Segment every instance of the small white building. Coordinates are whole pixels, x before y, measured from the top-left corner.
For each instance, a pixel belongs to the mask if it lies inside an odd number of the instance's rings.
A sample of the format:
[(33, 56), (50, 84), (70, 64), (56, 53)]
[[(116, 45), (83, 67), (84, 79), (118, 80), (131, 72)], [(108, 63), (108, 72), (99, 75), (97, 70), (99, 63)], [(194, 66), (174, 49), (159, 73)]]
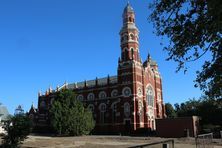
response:
[(0, 134), (5, 133), (4, 129), (2, 127), (2, 123), (3, 125), (2, 121), (8, 120), (7, 119), (9, 115), (9, 113), (6, 107), (7, 106), (0, 105)]

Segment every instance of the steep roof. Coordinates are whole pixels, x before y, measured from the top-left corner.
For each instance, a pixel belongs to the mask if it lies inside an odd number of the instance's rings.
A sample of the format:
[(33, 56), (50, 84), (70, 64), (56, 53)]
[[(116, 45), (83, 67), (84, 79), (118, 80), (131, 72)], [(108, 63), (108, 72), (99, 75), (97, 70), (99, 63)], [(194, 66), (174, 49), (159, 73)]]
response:
[(132, 7), (129, 2), (128, 2), (125, 8), (124, 9), (124, 13), (130, 12), (134, 12), (134, 11)]

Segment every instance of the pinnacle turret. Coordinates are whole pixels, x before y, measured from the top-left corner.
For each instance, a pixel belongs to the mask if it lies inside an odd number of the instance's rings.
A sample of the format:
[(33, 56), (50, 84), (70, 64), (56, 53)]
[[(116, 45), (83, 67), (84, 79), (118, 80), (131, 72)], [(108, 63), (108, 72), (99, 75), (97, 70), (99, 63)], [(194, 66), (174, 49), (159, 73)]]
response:
[(130, 12), (134, 13), (134, 11), (129, 2), (129, 0), (125, 8), (124, 9), (124, 13), (126, 13)]

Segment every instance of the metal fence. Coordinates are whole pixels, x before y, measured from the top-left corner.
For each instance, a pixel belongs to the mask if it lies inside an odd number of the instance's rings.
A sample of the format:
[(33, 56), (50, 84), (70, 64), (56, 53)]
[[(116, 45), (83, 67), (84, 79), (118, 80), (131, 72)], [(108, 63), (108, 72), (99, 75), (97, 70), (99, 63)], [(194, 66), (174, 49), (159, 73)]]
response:
[(196, 148), (213, 148), (214, 147), (213, 144), (213, 133), (210, 133), (206, 134), (198, 135), (196, 138)]
[(135, 146), (129, 147), (130, 148), (174, 148), (174, 140), (172, 139), (169, 140), (161, 141), (147, 144)]
[(222, 142), (222, 131), (220, 131), (221, 140)]

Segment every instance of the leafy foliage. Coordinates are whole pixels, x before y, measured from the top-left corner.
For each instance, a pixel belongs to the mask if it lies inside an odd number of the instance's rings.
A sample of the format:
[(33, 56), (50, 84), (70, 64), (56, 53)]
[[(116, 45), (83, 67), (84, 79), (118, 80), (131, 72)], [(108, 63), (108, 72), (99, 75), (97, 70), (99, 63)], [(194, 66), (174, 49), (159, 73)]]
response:
[(191, 116), (195, 116), (193, 115), (200, 116), (201, 118), (202, 124), (208, 125), (206, 124), (218, 125), (222, 126), (222, 100), (220, 99), (215, 100), (211, 99), (210, 100), (207, 96), (203, 96), (198, 100), (193, 99), (180, 104), (175, 104), (175, 110), (178, 117)]
[(190, 100), (180, 104), (179, 106), (179, 104), (175, 104), (175, 105), (177, 116), (181, 117), (182, 116), (198, 116), (199, 114), (198, 110), (200, 105), (201, 105), (201, 101), (200, 100), (190, 99)]
[(195, 87), (199, 87), (211, 98), (215, 98), (219, 99), (222, 98), (222, 0), (155, 0), (149, 7), (153, 10), (150, 16), (150, 20), (153, 22), (156, 29), (156, 34), (160, 36), (167, 36), (170, 40), (170, 44), (163, 48), (168, 52), (168, 56), (167, 60), (173, 60), (178, 62), (178, 67), (177, 71), (183, 68), (187, 69), (186, 63), (196, 61), (208, 52), (212, 58), (208, 60), (206, 60), (202, 67), (202, 71), (197, 71), (197, 75)]
[(21, 145), (23, 140), (24, 141), (27, 137), (29, 134), (31, 130), (32, 124), (31, 126), (31, 122), (29, 118), (29, 117), (24, 114), (20, 114), (13, 116), (9, 117), (9, 119), (8, 120), (4, 122), (3, 127), (6, 132), (3, 137), (3, 147), (11, 147), (9, 148), (19, 147), (20, 143)]
[(170, 103), (166, 103), (165, 106), (166, 114), (168, 118), (172, 118), (176, 117), (176, 113), (173, 107)]
[(64, 90), (59, 92), (58, 92), (50, 110), (51, 124), (52, 126), (59, 135), (63, 134), (68, 135), (76, 135), (74, 136), (89, 134), (92, 129), (93, 129), (95, 125), (92, 114), (91, 112), (84, 108), (83, 104), (80, 101), (76, 100), (76, 98), (74, 94), (71, 90)]

